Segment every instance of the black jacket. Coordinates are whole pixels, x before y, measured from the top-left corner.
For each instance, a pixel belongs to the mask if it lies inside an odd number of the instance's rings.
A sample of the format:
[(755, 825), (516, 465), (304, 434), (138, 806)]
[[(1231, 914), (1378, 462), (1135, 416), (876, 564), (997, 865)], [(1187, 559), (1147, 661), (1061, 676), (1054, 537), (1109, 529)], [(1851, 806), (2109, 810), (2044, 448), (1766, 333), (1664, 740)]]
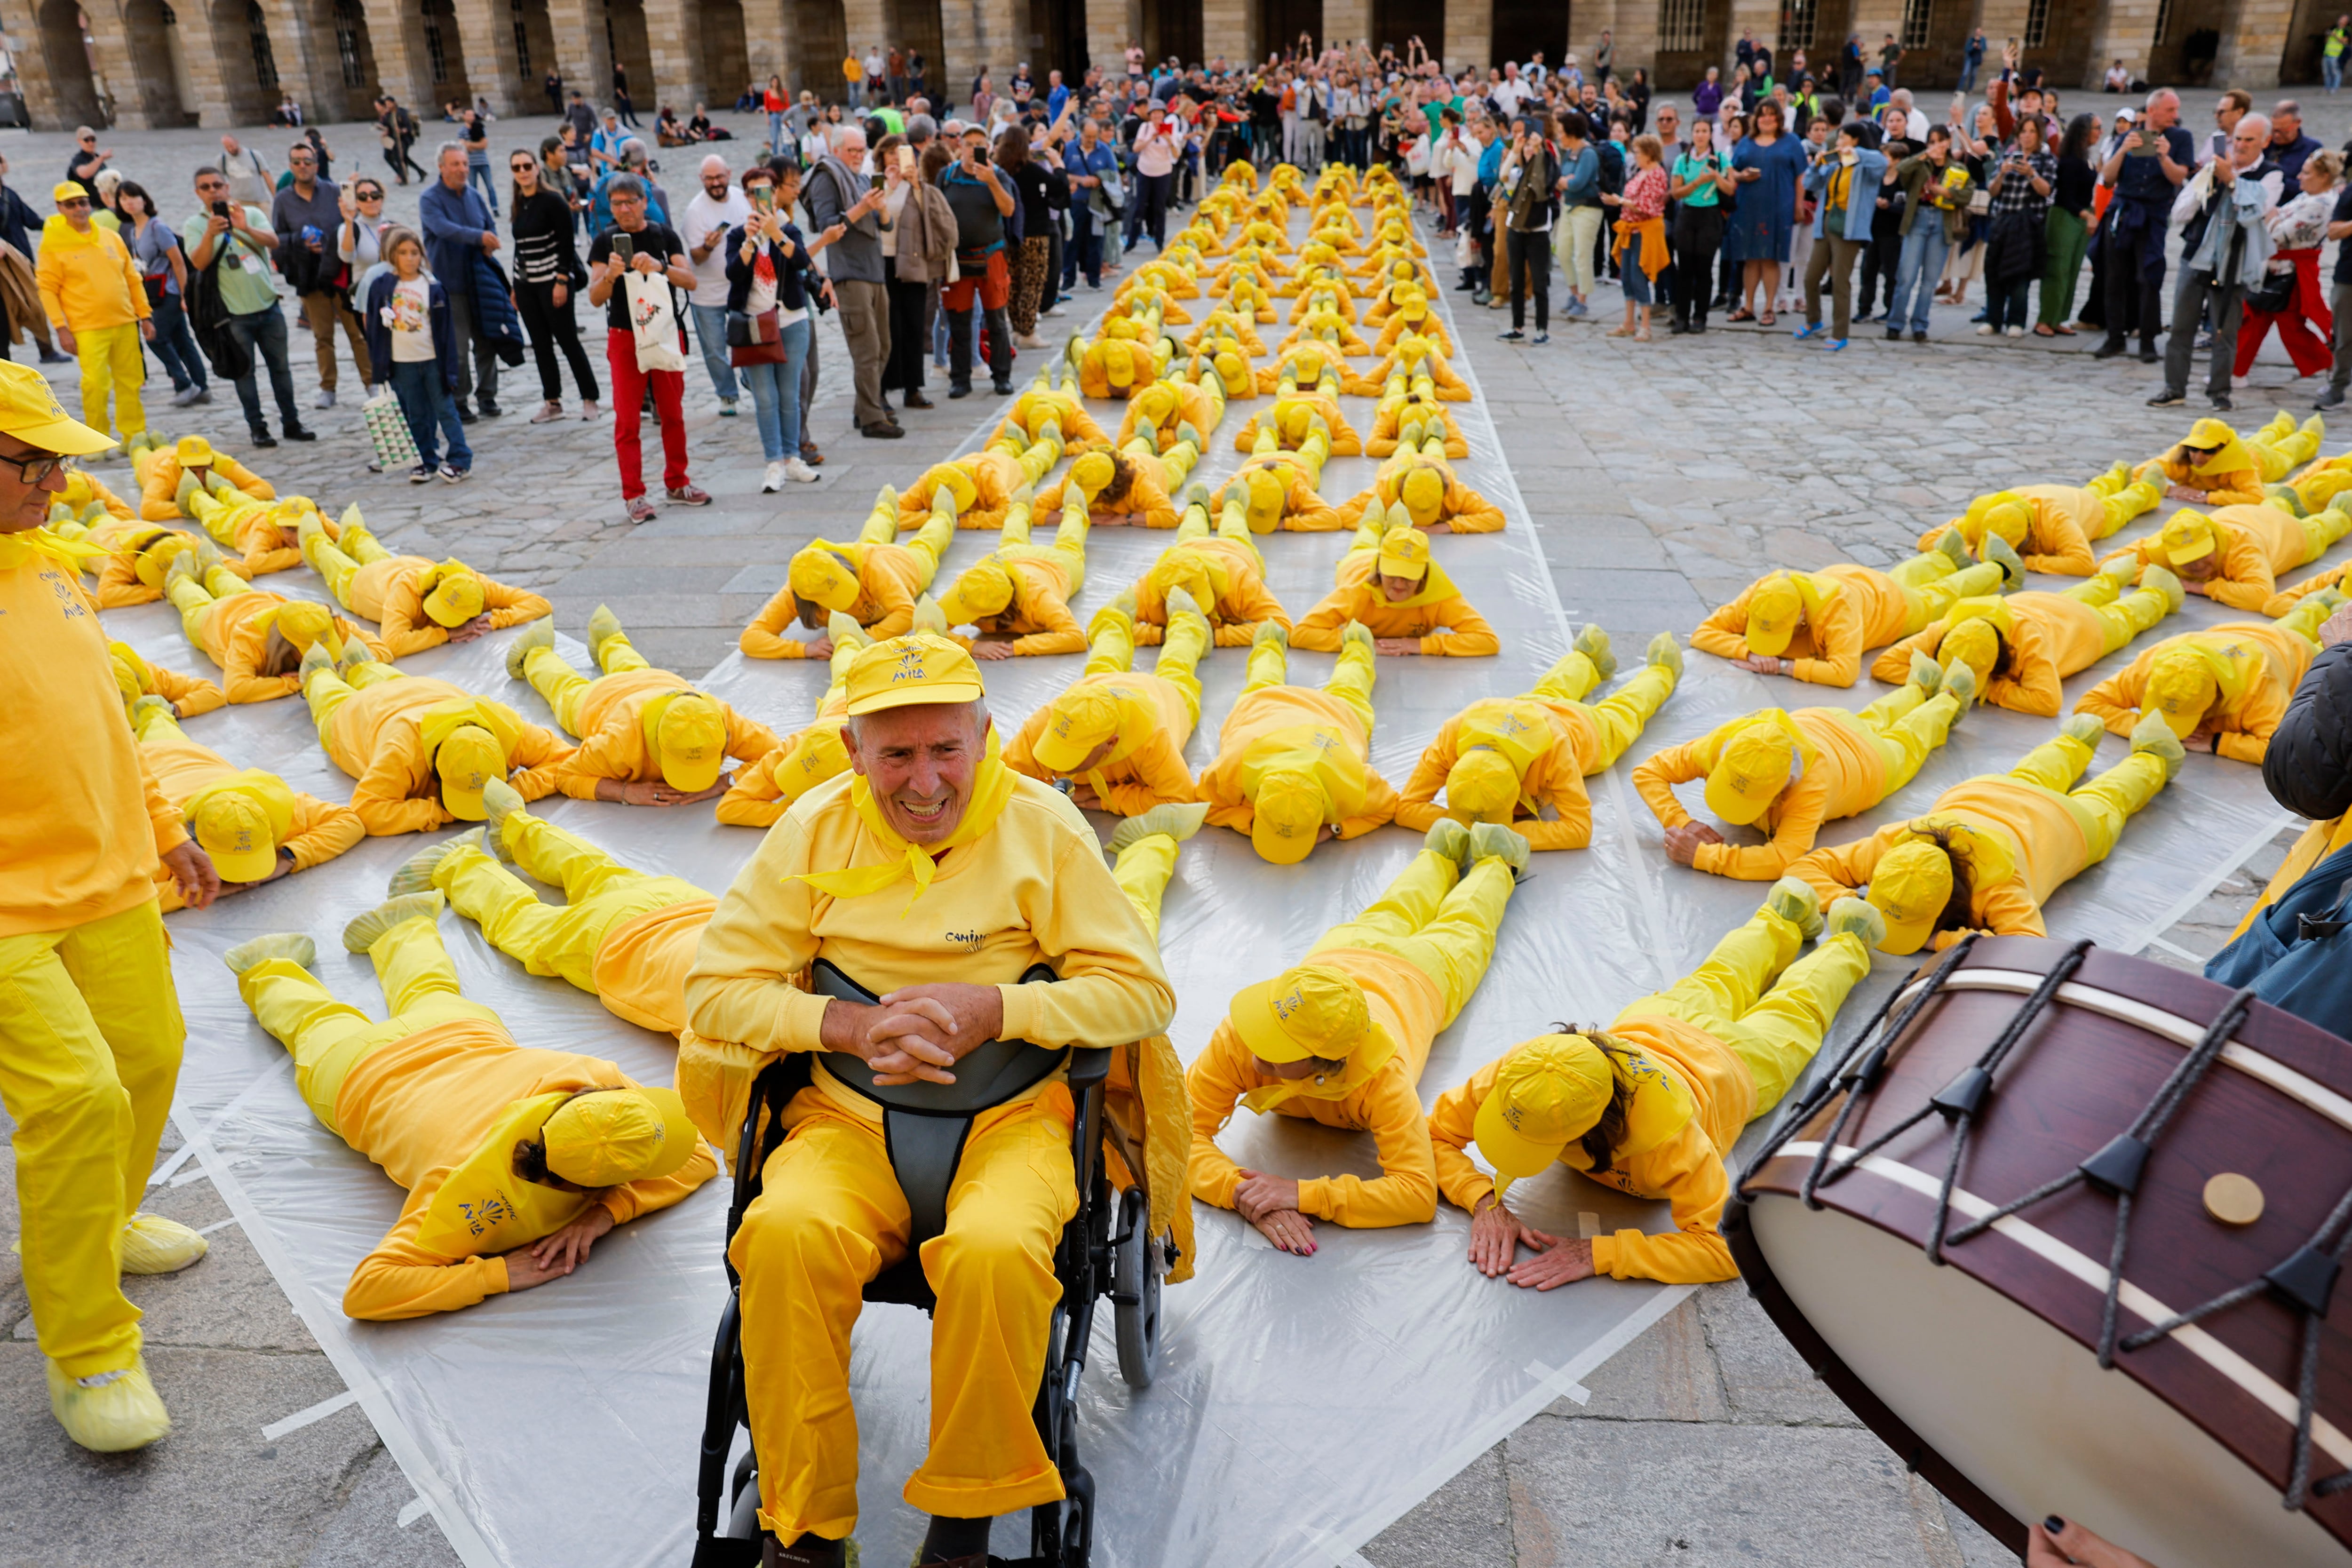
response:
[(2340, 643), (2321, 650), (2297, 688), (2270, 742), (2263, 764), (2264, 782), (2274, 800), (2287, 810), (2314, 820), (2330, 820), (2352, 809), (2352, 643)]

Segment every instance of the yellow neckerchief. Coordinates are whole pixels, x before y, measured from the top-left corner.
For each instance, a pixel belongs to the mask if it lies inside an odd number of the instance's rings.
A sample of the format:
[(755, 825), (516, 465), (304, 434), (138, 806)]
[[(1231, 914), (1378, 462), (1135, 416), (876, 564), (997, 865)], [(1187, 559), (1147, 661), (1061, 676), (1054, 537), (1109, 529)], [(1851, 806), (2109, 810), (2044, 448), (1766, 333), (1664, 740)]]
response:
[[(1688, 1088), (1673, 1069), (1649, 1057), (1629, 1042), (1613, 1035), (1589, 1036), (1608, 1045), (1605, 1056), (1619, 1081), (1629, 1085), (1633, 1091), (1624, 1139), (1612, 1150), (1612, 1172), (1618, 1171), (1618, 1162), (1651, 1152), (1675, 1137), (1696, 1114), (1695, 1101)], [(1590, 1169), (1590, 1161), (1579, 1142), (1570, 1142), (1559, 1157), (1576, 1170)]]
[(44, 220), (41, 234), (41, 243), (45, 247), (52, 244), (68, 247), (81, 248), (99, 245), (105, 231), (94, 220), (87, 230), (76, 231), (62, 213), (54, 213)]
[(1381, 585), (1378, 562), (1376, 557), (1364, 584), (1378, 602), (1375, 606), (1399, 610), (1423, 606), (1459, 597), (1460, 592), (1443, 568), (1433, 559), (1429, 563), (1421, 587), (1402, 601), (1390, 600)]
[(512, 1102), (499, 1116), (475, 1152), (452, 1171), (425, 1208), (416, 1239), (418, 1247), (434, 1253), (459, 1257), (498, 1255), (544, 1237), (577, 1217), (593, 1200), (593, 1194), (571, 1193), (522, 1179), (512, 1170), (512, 1147), (516, 1142), (536, 1139), (548, 1118), (570, 1097), (569, 1091), (555, 1091)]
[(668, 708), (684, 696), (700, 695), (696, 688), (682, 686), (652, 697), (646, 701), (640, 712), (642, 740), (649, 758), (654, 759), (657, 768), (660, 752), (658, 738), (659, 725)]
[(284, 845), (291, 832), (295, 806), (294, 793), (281, 778), (266, 771), (248, 768), (206, 784), (192, 794), (180, 808), (184, 822), (193, 823), (202, 805), (215, 796), (232, 793), (247, 795), (262, 806), (268, 823), (273, 845)]
[(2006, 832), (1982, 819), (1950, 812), (1930, 812), (1906, 824), (1908, 835), (1927, 841), (1939, 829), (1948, 837), (1950, 853), (1969, 873), (1972, 894), (1978, 895), (2015, 879), (2018, 868), (2018, 847)]
[(1374, 1022), (1364, 1043), (1346, 1058), (1344, 1069), (1336, 1075), (1320, 1073), (1297, 1079), (1280, 1079), (1243, 1093), (1238, 1103), (1260, 1114), (1270, 1112), (1292, 1100), (1303, 1098), (1332, 1101), (1341, 1100), (1364, 1087), (1395, 1055), (1399, 1047), (1384, 1026)]
[(2224, 634), (2208, 633), (2192, 636), (2187, 645), (2213, 675), (2217, 685), (2217, 698), (2209, 712), (2222, 713), (2235, 710), (2242, 702), (2257, 677), (2268, 668), (2266, 650), (2252, 641)]
[(0, 571), (52, 563), (76, 575), (115, 552), (112, 549), (84, 541), (69, 540), (44, 526), (0, 534)]
[(417, 721), (425, 757), (429, 760), (455, 730), (465, 725), (476, 725), (488, 731), (497, 741), (505, 758), (511, 761), (525, 722), (515, 710), (488, 699), (471, 696), (449, 700), (425, 709)]
[(2215, 420), (2200, 420), (2190, 435), (2192, 439), (2212, 440), (2217, 435), (2224, 438), (2212, 447), (2193, 447), (2185, 442), (2173, 448), (2191, 473), (2200, 478), (2258, 468), (2258, 461), (2238, 436)]
[(887, 889), (909, 876), (917, 884), (902, 920), (930, 885), (937, 874), (936, 857), (977, 841), (993, 827), (1015, 788), (1015, 775), (1000, 760), (998, 738), (992, 727), (961, 819), (947, 838), (930, 848), (907, 842), (887, 821), (864, 774), (855, 777), (849, 790), (851, 803), (861, 823), (888, 858), (878, 864), (830, 871), (804, 873), (793, 878), (835, 898), (856, 898)]

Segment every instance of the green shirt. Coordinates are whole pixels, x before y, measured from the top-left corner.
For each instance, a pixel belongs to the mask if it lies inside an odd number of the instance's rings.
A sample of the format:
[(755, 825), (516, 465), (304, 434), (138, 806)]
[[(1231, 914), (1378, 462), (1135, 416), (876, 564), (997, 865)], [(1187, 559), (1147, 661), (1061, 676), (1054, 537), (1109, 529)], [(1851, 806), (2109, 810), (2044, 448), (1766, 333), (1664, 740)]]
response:
[[(1677, 156), (1671, 173), (1672, 184), (1678, 186), (1720, 170), (1726, 166), (1726, 161), (1717, 154), (1711, 153), (1704, 161), (1685, 155)], [(1712, 208), (1719, 205), (1721, 192), (1709, 178), (1679, 199), (1683, 206), (1693, 208)]]
[[(275, 307), (279, 300), (271, 274), (268, 249), (249, 243), (232, 229), (216, 237), (214, 247), (223, 306), (233, 315), (256, 314)], [(194, 252), (203, 237), (211, 215), (202, 210), (191, 216), (179, 229), (193, 268)], [(271, 217), (260, 208), (247, 205), (243, 209), (247, 226), (257, 233), (271, 233)]]
[(1443, 133), (1442, 113), (1451, 108), (1459, 117), (1465, 101), (1457, 96), (1433, 101), (1421, 107), (1427, 123), (1430, 136), (1433, 140)]

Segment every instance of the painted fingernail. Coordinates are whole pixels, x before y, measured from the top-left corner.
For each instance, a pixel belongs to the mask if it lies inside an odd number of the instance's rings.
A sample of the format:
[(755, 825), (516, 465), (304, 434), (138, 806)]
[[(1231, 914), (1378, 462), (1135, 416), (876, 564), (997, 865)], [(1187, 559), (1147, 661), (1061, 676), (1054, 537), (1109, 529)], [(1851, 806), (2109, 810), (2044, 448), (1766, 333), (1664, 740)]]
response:
[(2063, 1532), (2067, 1527), (2066, 1522), (2063, 1518), (2054, 1514), (2046, 1517), (2042, 1523), (2043, 1530), (2048, 1533), (2054, 1536)]

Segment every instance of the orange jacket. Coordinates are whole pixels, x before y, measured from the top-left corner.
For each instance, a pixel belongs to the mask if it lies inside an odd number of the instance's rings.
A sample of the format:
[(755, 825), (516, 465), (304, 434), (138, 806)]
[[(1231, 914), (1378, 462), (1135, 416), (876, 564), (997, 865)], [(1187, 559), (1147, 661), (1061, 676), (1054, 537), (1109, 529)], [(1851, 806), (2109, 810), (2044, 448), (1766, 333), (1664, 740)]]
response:
[[(1816, 753), (1795, 782), (1784, 789), (1755, 824), (1771, 836), (1763, 846), (1700, 845), (1694, 860), (1695, 868), (1746, 880), (1774, 880), (1811, 847), (1821, 825), (1870, 809), (1885, 797), (1885, 760), (1874, 741), (1844, 709), (1810, 708), (1792, 710), (1789, 716)], [(1656, 752), (1633, 771), (1634, 787), (1664, 825), (1671, 829), (1694, 820), (1672, 791), (1675, 784), (1708, 776), (1731, 734), (1752, 716), (1730, 721), (1699, 740)]]
[[(420, 556), (391, 556), (362, 565), (346, 590), (350, 607), (357, 615), (379, 622), (380, 636), (395, 656), (404, 658), (448, 641), (448, 631), (425, 615), (418, 578), (436, 563)], [(503, 629), (552, 614), (551, 603), (537, 594), (501, 584), (476, 571), (492, 629)]]

